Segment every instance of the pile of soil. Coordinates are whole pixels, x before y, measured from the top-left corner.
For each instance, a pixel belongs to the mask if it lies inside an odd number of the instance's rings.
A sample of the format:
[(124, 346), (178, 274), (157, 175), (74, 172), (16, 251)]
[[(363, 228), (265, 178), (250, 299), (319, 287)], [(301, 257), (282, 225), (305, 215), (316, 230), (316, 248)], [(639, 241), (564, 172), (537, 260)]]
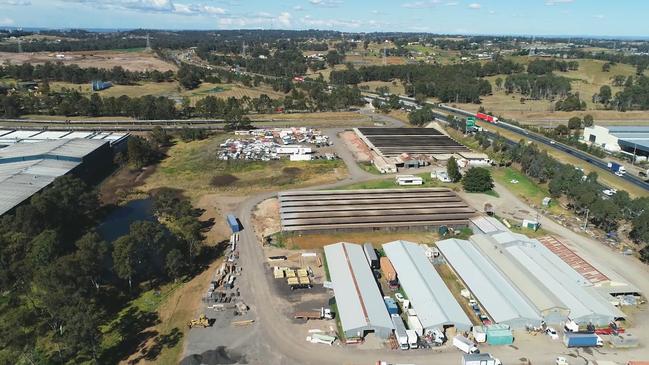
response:
[(286, 167), (282, 169), (282, 171), (283, 175), (293, 177), (297, 176), (302, 173), (302, 170), (300, 168), (294, 167)]
[(235, 183), (239, 180), (237, 177), (230, 174), (225, 174), (221, 175), (217, 175), (211, 178), (211, 185), (217, 187), (229, 186)]

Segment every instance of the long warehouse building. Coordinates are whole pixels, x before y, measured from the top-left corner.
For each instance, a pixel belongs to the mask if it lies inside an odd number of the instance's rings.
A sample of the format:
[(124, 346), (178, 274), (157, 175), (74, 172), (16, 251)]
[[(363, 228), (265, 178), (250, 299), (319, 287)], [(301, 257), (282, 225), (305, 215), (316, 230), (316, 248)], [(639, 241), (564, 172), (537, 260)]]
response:
[(518, 289), (469, 241), (456, 239), (448, 239), (436, 243), (439, 249), (451, 267), (480, 303), (495, 322), (509, 325), (512, 329), (523, 329), (528, 325), (539, 326), (542, 319), (538, 311)]
[(327, 267), (329, 272), (341, 323), (346, 337), (363, 337), (369, 332), (373, 332), (382, 339), (387, 339), (392, 333), (394, 326), (388, 312), (373, 274), (368, 263), (362, 245), (341, 242), (324, 247)]
[(472, 325), (471, 321), (455, 299), (439, 274), (428, 259), (423, 248), (415, 243), (404, 241), (395, 241), (382, 245), (385, 253), (396, 270), (401, 284), (412, 304), (420, 321), (426, 330), (432, 330), (436, 328), (442, 330), (448, 326), (453, 326), (462, 331), (469, 331)]
[(105, 140), (73, 139), (63, 139), (32, 143), (18, 143), (0, 150), (0, 215), (7, 213), (49, 185), (58, 177), (72, 173), (81, 177), (91, 176), (101, 168), (106, 166), (112, 162), (109, 141)]
[(430, 156), (440, 154), (447, 154), (461, 152), (470, 152), (470, 149), (454, 140), (448, 136), (433, 128), (359, 128), (354, 131), (364, 143), (373, 151), (384, 157), (397, 157), (402, 154), (415, 155), (426, 155)]
[(543, 316), (545, 321), (549, 323), (563, 323), (569, 318), (579, 323), (592, 323), (598, 325), (606, 325), (614, 320), (624, 318), (624, 314), (595, 290), (590, 282), (537, 240), (528, 238), (524, 235), (507, 232), (503, 232), (491, 236), (485, 235), (476, 235), (471, 237), (471, 241), (495, 263), (501, 271), (505, 273), (519, 290), (525, 293)]
[(455, 193), (449, 189), (441, 188), (415, 188), (411, 189), (388, 189), (309, 191), (292, 191), (278, 193), (282, 231), (315, 231), (369, 229), (388, 229), (392, 230), (429, 229), (441, 226), (463, 227), (468, 226), (468, 219), (475, 215), (475, 211)]

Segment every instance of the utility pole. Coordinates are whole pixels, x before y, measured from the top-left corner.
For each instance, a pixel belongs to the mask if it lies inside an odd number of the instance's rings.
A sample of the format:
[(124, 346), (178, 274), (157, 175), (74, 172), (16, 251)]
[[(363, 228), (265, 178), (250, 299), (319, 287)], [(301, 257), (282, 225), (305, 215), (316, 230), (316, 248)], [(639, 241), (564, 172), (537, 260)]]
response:
[(383, 65), (386, 66), (387, 64), (387, 48), (384, 44), (383, 53)]
[(246, 57), (247, 49), (247, 45), (245, 41), (243, 41), (242, 48), (242, 58), (245, 58)]
[(18, 48), (18, 53), (22, 53), (23, 52), (22, 47), (21, 40), (19, 39), (17, 40), (18, 44), (17, 42)]
[(150, 51), (151, 49), (150, 37), (149, 33), (147, 33), (146, 38), (146, 51)]
[(586, 209), (586, 218), (583, 228), (584, 232), (586, 230), (588, 223), (589, 213), (589, 209)]

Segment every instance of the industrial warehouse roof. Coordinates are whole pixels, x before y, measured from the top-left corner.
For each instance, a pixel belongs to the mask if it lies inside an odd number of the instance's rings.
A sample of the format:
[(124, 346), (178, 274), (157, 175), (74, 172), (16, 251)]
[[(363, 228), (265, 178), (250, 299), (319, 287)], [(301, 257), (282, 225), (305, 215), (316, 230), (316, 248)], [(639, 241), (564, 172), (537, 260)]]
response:
[(501, 243), (497, 234), (491, 237), (485, 236), (474, 236), (470, 239), (493, 259), (493, 260), (528, 297), (537, 307), (541, 311), (554, 307), (561, 307), (569, 309), (569, 317), (578, 322), (591, 322), (599, 324), (606, 324), (615, 319), (624, 316), (621, 312), (592, 289), (588, 281), (541, 243), (536, 240), (527, 238), (514, 242), (507, 240)]
[(438, 273), (426, 257), (424, 249), (419, 244), (403, 241), (395, 241), (383, 245), (384, 250), (397, 272), (400, 282), (412, 304), (422, 325), (427, 329), (440, 328), (445, 325), (454, 325), (461, 330), (471, 329), (472, 323), (458, 303)]
[(124, 140), (128, 137), (128, 133), (105, 132), (83, 131), (77, 132), (69, 130), (58, 131), (46, 130), (48, 131), (38, 130), (19, 130), (5, 129), (0, 131), (0, 145), (10, 145), (20, 143), (32, 143), (53, 140), (85, 139), (102, 140), (108, 141), (112, 144), (118, 143)]
[(475, 211), (471, 208), (451, 190), (438, 188), (418, 189), (407, 189), (336, 190), (332, 191), (292, 191), (279, 193), (281, 223), (284, 231), (297, 231), (339, 229), (361, 229), (387, 227), (399, 227), (453, 225), (467, 225), (469, 217), (473, 216)]
[(433, 128), (359, 128), (354, 130), (360, 138), (367, 144), (370, 149), (376, 151), (383, 156), (388, 157), (396, 157), (402, 154), (417, 155), (427, 155), (444, 154), (460, 152), (470, 152), (470, 149)]
[(384, 333), (394, 328), (377, 284), (369, 266), (362, 246), (349, 243), (338, 243), (324, 246), (326, 262), (330, 276), (343, 329), (346, 332), (373, 330)]
[(640, 150), (649, 151), (649, 127), (645, 126), (607, 126), (606, 128), (610, 135), (617, 137), (619, 145), (628, 149), (632, 149), (636, 148)]
[(26, 144), (15, 144), (0, 150), (0, 215), (14, 208), (51, 183), (58, 177), (66, 174), (80, 164), (83, 157), (107, 143), (106, 141), (96, 140), (59, 140)]
[(492, 234), (502, 232), (506, 232), (510, 230), (497, 219), (493, 217), (478, 216), (470, 219), (470, 221), (474, 226), (481, 233), (488, 234)]
[(536, 325), (540, 323), (541, 317), (535, 308), (491, 262), (468, 240), (449, 239), (438, 242), (437, 246), (454, 270), (475, 296), (492, 318), (498, 323), (505, 323), (517, 328), (521, 328), (528, 324)]

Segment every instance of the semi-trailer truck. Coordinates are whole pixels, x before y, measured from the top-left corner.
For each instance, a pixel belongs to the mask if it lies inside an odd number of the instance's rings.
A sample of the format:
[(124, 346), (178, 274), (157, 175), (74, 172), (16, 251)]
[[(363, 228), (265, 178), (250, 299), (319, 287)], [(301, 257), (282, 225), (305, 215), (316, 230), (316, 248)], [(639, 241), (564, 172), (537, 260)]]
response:
[(608, 162), (607, 167), (608, 165), (609, 170), (619, 176), (626, 174), (626, 170), (624, 166), (615, 162)]

